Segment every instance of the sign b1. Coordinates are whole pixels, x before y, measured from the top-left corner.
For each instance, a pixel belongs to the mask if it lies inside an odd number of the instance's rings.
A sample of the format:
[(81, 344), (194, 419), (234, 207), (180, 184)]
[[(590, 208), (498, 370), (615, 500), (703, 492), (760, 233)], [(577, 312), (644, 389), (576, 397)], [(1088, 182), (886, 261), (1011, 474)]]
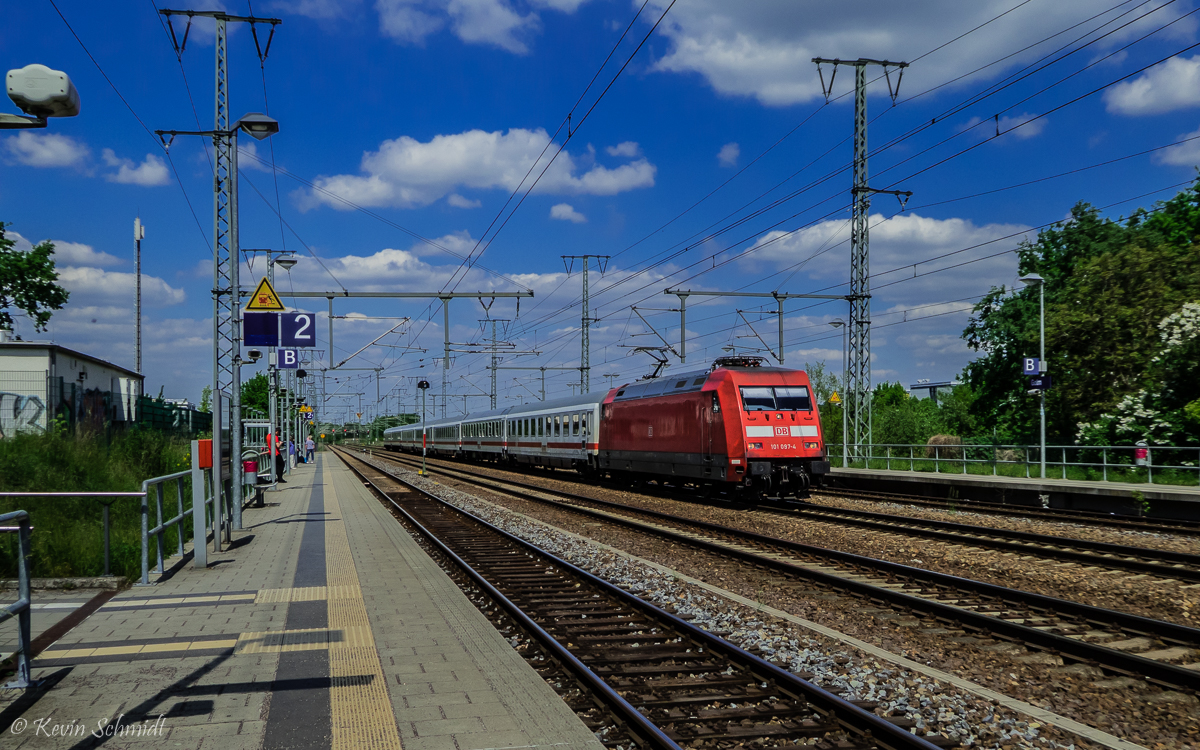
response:
[(1022, 374), (1026, 376), (1036, 376), (1041, 374), (1040, 367), (1040, 363), (1038, 358), (1027, 357), (1023, 359)]

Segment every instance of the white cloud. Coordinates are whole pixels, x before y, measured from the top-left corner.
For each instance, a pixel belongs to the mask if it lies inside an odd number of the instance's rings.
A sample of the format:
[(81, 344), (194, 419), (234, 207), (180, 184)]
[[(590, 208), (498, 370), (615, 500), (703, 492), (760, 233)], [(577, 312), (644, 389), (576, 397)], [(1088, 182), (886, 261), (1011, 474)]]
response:
[[(136, 286), (136, 274), (105, 271), (97, 268), (68, 266), (59, 269), (59, 283), (71, 292), (71, 302), (98, 305), (108, 304), (119, 306), (124, 305), (127, 311), (133, 308)], [(180, 304), (186, 300), (185, 290), (172, 287), (161, 278), (142, 274), (142, 296), (144, 306), (159, 307)]]
[[(361, 163), (361, 174), (319, 177), (314, 181), (317, 186), (359, 205), (413, 207), (427, 205), (461, 188), (515, 190), (550, 138), (544, 130), (511, 129), (507, 133), (473, 130), (458, 134), (436, 136), (424, 144), (408, 136), (382, 142), (378, 151), (364, 153)], [(542, 178), (534, 192), (544, 194), (578, 194), (611, 195), (629, 190), (654, 186), (656, 167), (643, 158), (611, 169), (595, 163), (583, 171), (591, 155), (575, 157), (564, 150)], [(297, 191), (302, 211), (324, 203), (341, 210), (351, 210), (346, 204), (318, 191)], [(534, 172), (539, 172), (543, 164), (539, 163)]]
[(124, 184), (131, 184), (143, 186), (154, 186), (168, 184), (169, 180), (169, 174), (165, 164), (161, 158), (153, 154), (147, 154), (141, 165), (136, 165), (132, 160), (117, 157), (112, 149), (105, 148), (101, 154), (106, 164), (111, 167), (120, 167), (116, 173), (105, 174), (106, 181)]
[(456, 193), (452, 193), (447, 198), (447, 203), (452, 206), (462, 208), (476, 208), (481, 206), (481, 201), (468, 199)]
[(1181, 136), (1179, 139), (1191, 138), (1196, 139), (1166, 149), (1155, 154), (1154, 161), (1159, 164), (1175, 166), (1200, 166), (1200, 129)]
[[(1015, 270), (1015, 256), (1009, 253), (937, 273), (929, 272), (1016, 248), (1029, 228), (1023, 225), (998, 223), (979, 226), (968, 220), (958, 218), (936, 219), (907, 212), (886, 220), (876, 213), (870, 216), (871, 259), (873, 307), (881, 310), (885, 304), (930, 302), (985, 292), (992, 285), (1010, 284)], [(848, 278), (849, 263), (849, 221), (832, 219), (792, 234), (774, 230), (760, 238), (744, 255), (743, 264), (770, 264), (790, 268), (798, 265), (812, 279), (822, 279), (821, 286)], [(885, 289), (881, 286), (905, 277), (913, 279)], [(922, 261), (949, 253), (957, 253), (931, 262)], [(815, 257), (811, 265), (802, 264), (809, 257)], [(883, 273), (893, 269), (903, 269), (894, 273)]]
[[(535, 12), (520, 13), (506, 0), (377, 0), (376, 8), (380, 16), (381, 28), (384, 33), (402, 43), (423, 44), (425, 38), (448, 25), (456, 36), (465, 43), (492, 46), (517, 54), (528, 54), (527, 39), (540, 29), (540, 19)], [(563, 2), (543, 2), (542, 5), (559, 10), (573, 11), (579, 3)]]
[(64, 265), (101, 267), (123, 264), (123, 260), (107, 253), (98, 251), (86, 244), (54, 240), (55, 250), (54, 255), (56, 263)]
[[(515, 0), (376, 0), (375, 7), (379, 14), (382, 33), (401, 43), (423, 45), (426, 38), (447, 26), (462, 42), (496, 47), (517, 54), (527, 54), (529, 39), (542, 29), (540, 18), (534, 9), (546, 9), (571, 14), (589, 0), (526, 0), (522, 9)], [(324, 6), (326, 0), (300, 0)]]
[(606, 152), (611, 156), (638, 157), (641, 153), (638, 142), (626, 141), (614, 146), (605, 147)]
[[(107, 253), (97, 251), (89, 245), (59, 240), (51, 240), (54, 245), (54, 260), (58, 266), (72, 265), (79, 266), (95, 266), (99, 267), (123, 264), (123, 260)], [(6, 238), (14, 242), (14, 249), (19, 252), (28, 252), (33, 248), (33, 243), (17, 232), (6, 230)]]
[(977, 135), (984, 138), (994, 137), (998, 131), (1000, 137), (1010, 136), (1017, 139), (1024, 140), (1029, 139), (1041, 134), (1050, 120), (1046, 117), (1035, 119), (1036, 115), (1029, 113), (1023, 113), (1016, 115), (1002, 117), (997, 121), (985, 121), (979, 117), (973, 117), (959, 129), (964, 131), (974, 129), (982, 123), (988, 123), (978, 129)]
[[(869, 0), (849, 0), (832, 6), (781, 0), (730, 3), (726, 0), (693, 0), (675, 5), (659, 30), (671, 40), (671, 48), (655, 63), (655, 70), (686, 74), (699, 73), (720, 94), (754, 98), (767, 106), (783, 106), (818, 100), (824, 95), (812, 57), (910, 60), (1013, 8), (1012, 0), (979, 0), (969, 3), (942, 0), (913, 4), (883, 4)], [(974, 70), (1030, 45), (1026, 51), (955, 85), (967, 86), (1045, 54), (1056, 41), (1041, 43), (1048, 29), (1061, 29), (1101, 13), (1087, 28), (1109, 21), (1129, 8), (1112, 8), (1102, 0), (1033, 4), (1003, 16), (965, 38), (929, 55), (905, 71), (904, 91), (912, 93)], [(1104, 40), (1109, 48), (1183, 15), (1189, 10), (1174, 3)], [(1188, 18), (1166, 29), (1165, 36), (1188, 37), (1196, 30), (1195, 20)], [(853, 72), (844, 68), (837, 73), (837, 95), (853, 86)], [(661, 15), (669, 0), (653, 0), (646, 15), (651, 22)], [(870, 94), (884, 97), (888, 89), (882, 80), (871, 87)], [(1153, 6), (1146, 5), (1134, 12), (1141, 15)], [(825, 80), (829, 81), (830, 66), (824, 66)]]
[(35, 167), (83, 167), (89, 155), (87, 146), (67, 136), (53, 133), (35, 133), (28, 131), (23, 131), (4, 140), (6, 150), (18, 163)]
[(737, 142), (732, 142), (724, 145), (720, 150), (717, 156), (719, 164), (724, 167), (730, 167), (735, 166), (740, 155), (740, 148)]
[(272, 172), (269, 154), (265, 156), (257, 154), (257, 142), (249, 138), (243, 138), (238, 141), (239, 158), (238, 163), (239, 169), (247, 169), (269, 173)]
[(587, 220), (586, 216), (578, 212), (569, 204), (564, 203), (555, 205), (551, 208), (550, 213), (551, 218), (560, 220), (564, 220), (576, 223), (585, 223)]
[(1134, 116), (1160, 114), (1180, 109), (1200, 106), (1200, 54), (1187, 59), (1174, 57), (1131, 80), (1117, 85), (1107, 91), (1104, 97), (1108, 112)]

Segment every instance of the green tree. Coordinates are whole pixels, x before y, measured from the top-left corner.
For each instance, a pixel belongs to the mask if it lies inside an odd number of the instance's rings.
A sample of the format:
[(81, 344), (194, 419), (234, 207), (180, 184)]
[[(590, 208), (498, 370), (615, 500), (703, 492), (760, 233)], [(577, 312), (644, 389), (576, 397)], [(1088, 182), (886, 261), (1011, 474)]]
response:
[(269, 413), (269, 382), (266, 374), (259, 372), (241, 385), (241, 402), (243, 407), (256, 409), (265, 414)]
[[(1074, 442), (1082, 423), (1092, 421), (1144, 387), (1154, 370), (1151, 362), (1161, 347), (1157, 325), (1186, 301), (1200, 298), (1200, 262), (1196, 242), (1200, 235), (1200, 182), (1149, 211), (1139, 209), (1128, 220), (1109, 220), (1084, 202), (1074, 206), (1069, 220), (1042, 231), (1034, 242), (1022, 243), (1017, 252), (1019, 275), (1037, 272), (1045, 279), (1047, 369), (1055, 384), (1046, 394), (1048, 439), (1052, 442)], [(1038, 396), (1027, 393), (1027, 382), (1020, 372), (1021, 359), (1039, 353), (1039, 288), (1032, 286), (1014, 290), (996, 286), (976, 305), (963, 337), (971, 348), (983, 355), (969, 364), (961, 376), (974, 395), (967, 414), (976, 424), (990, 425), (999, 442), (1033, 442), (1038, 430)]]
[(842, 439), (842, 415), (840, 403), (832, 403), (828, 400), (832, 394), (841, 390), (839, 376), (827, 370), (824, 360), (814, 363), (805, 363), (804, 369), (808, 376), (817, 405), (825, 443), (840, 443)]
[(56, 283), (58, 276), (53, 258), (54, 244), (46, 241), (40, 243), (27, 252), (15, 250), (15, 242), (6, 238), (5, 231), (6, 224), (0, 221), (0, 328), (11, 329), (13, 322), (9, 309), (13, 307), (25, 313), (33, 322), (37, 331), (44, 331), (52, 315), (51, 311), (61, 309), (69, 299), (69, 293)]
[(199, 406), (198, 411), (205, 413), (211, 412), (212, 400), (212, 387), (207, 385), (202, 388), (200, 405)]

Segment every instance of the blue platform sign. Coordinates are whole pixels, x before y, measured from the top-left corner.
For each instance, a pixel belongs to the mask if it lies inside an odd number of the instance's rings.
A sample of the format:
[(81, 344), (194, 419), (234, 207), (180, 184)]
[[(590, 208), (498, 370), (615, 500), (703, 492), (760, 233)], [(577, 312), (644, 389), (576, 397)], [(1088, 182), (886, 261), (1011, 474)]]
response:
[(1023, 358), (1023, 365), (1022, 374), (1028, 376), (1036, 376), (1040, 374), (1039, 364), (1039, 359), (1037, 358), (1025, 357), (1027, 358)]
[(289, 347), (314, 347), (316, 343), (315, 331), (316, 327), (316, 316), (312, 313), (298, 313), (290, 312), (280, 314), (281, 320), (281, 345)]
[(277, 350), (278, 358), (278, 367), (282, 369), (297, 369), (299, 366), (299, 354), (297, 350), (293, 349), (284, 349), (282, 348)]
[(1044, 390), (1049, 389), (1052, 384), (1050, 375), (1046, 374), (1031, 378), (1029, 382), (1029, 386), (1031, 389)]
[(279, 314), (274, 312), (243, 312), (243, 341), (246, 346), (261, 346), (274, 347), (279, 345)]

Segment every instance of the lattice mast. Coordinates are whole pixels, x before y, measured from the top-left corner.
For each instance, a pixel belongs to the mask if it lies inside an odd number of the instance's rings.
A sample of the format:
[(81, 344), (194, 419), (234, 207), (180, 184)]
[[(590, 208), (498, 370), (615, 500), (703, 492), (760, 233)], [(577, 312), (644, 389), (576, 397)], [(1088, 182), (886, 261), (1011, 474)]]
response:
[[(851, 252), (847, 366), (847, 391), (843, 406), (847, 411), (849, 434), (842, 438), (854, 446), (855, 457), (862, 455), (861, 445), (872, 443), (872, 403), (870, 281), (869, 258), (869, 219), (870, 197), (872, 193), (887, 193), (902, 197), (902, 206), (912, 192), (871, 189), (868, 184), (868, 127), (866, 89), (866, 68), (873, 64), (883, 68), (893, 103), (898, 95), (900, 82), (907, 63), (868, 59), (848, 60), (813, 58), (817, 66), (826, 100), (830, 99), (838, 65), (849, 65), (855, 68)], [(820, 65), (833, 64), (833, 72), (826, 88)], [(898, 69), (899, 73), (894, 89), (890, 77), (890, 68)]]
[(584, 255), (568, 255), (562, 257), (569, 273), (571, 260), (578, 259), (583, 261), (582, 278), (581, 354), (580, 359), (580, 376), (581, 394), (590, 392), (590, 341), (589, 332), (591, 323), (599, 321), (589, 316), (589, 298), (588, 273), (591, 259), (596, 259), (598, 268), (603, 275), (610, 256), (586, 254)]

